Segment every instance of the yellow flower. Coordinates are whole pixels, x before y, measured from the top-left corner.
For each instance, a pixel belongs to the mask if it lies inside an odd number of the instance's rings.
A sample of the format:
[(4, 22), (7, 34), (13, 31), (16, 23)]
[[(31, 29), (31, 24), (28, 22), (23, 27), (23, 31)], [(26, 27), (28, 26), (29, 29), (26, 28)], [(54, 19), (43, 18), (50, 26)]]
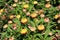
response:
[(2, 13), (4, 10), (5, 9), (0, 9), (0, 13)]
[(27, 18), (22, 18), (21, 21), (21, 23), (25, 24), (26, 22), (27, 24), (28, 20)]
[(28, 32), (27, 29), (23, 29), (19, 32), (22, 34), (26, 34)]
[(26, 9), (30, 6), (28, 4), (24, 4), (23, 7), (24, 8)]
[(55, 19), (59, 18), (58, 17), (58, 14), (54, 16)]
[(37, 13), (33, 13), (30, 15), (32, 18), (36, 18), (37, 17)]
[(40, 31), (45, 29), (44, 25), (39, 25), (38, 28), (39, 32)]
[(22, 17), (20, 15), (16, 15), (16, 18), (20, 19), (18, 18)]
[(14, 18), (14, 15), (10, 15), (9, 18), (12, 19)]
[(36, 1), (34, 1), (34, 4), (38, 4), (38, 2)]

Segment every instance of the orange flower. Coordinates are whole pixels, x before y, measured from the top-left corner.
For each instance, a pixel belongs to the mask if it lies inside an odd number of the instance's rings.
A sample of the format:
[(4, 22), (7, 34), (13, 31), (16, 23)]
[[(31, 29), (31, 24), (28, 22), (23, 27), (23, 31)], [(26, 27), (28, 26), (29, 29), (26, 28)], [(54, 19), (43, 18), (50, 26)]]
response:
[(46, 8), (50, 8), (51, 7), (51, 3), (50, 5), (49, 3), (45, 5)]
[(13, 19), (14, 17), (14, 15), (10, 15), (10, 17), (8, 18)]
[(32, 18), (36, 18), (37, 17), (37, 13), (33, 13), (30, 15)]
[(45, 29), (44, 25), (39, 25), (38, 28), (39, 32), (40, 31)]
[(25, 24), (26, 22), (27, 24), (28, 20), (27, 18), (22, 18), (21, 21), (21, 23)]
[(22, 34), (26, 34), (28, 32), (27, 29), (23, 28), (25, 29), (23, 29), (19, 32)]

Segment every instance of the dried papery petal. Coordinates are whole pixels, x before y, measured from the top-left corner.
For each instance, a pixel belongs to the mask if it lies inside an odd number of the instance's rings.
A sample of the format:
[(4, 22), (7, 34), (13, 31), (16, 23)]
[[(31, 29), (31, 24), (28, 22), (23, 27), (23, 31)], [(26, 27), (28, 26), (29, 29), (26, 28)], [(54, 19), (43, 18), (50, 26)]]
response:
[(8, 7), (12, 10), (15, 9), (11, 6)]
[(19, 4), (22, 4), (22, 2), (19, 2)]
[(26, 3), (28, 3), (30, 2), (26, 0)]
[(28, 10), (24, 9), (23, 8), (23, 12), (26, 12)]
[(40, 14), (40, 17), (45, 17), (45, 15), (44, 14)]
[(40, 13), (37, 11), (36, 9), (36, 13)]
[(39, 9), (39, 14), (45, 13), (44, 12), (44, 10), (42, 8), (40, 11)]
[(58, 14), (59, 19), (60, 18), (60, 14)]
[(18, 5), (15, 3), (11, 6), (16, 7)]
[(37, 10), (34, 8), (32, 8), (32, 10)]
[(7, 13), (8, 13), (8, 10), (7, 9), (3, 10)]
[(2, 20), (6, 20), (6, 16), (4, 15), (0, 18), (2, 18)]
[(15, 24), (14, 23), (12, 29), (15, 30), (17, 29), (17, 25)]
[(57, 38), (55, 37), (53, 38), (51, 39), (53, 40), (57, 40)]
[(58, 33), (56, 33), (55, 36), (59, 39), (60, 38), (60, 34)]
[(30, 16), (30, 12), (27, 12), (26, 15), (29, 16)]
[(18, 28), (16, 27), (11, 28), (14, 30), (15, 30)]
[(14, 40), (14, 37), (10, 37), (9, 40)]
[(8, 40), (8, 38), (4, 38), (4, 40)]
[(60, 5), (59, 6), (58, 4), (57, 9), (60, 10)]
[(30, 29), (31, 31), (35, 31), (37, 29), (35, 27), (31, 27)]
[(46, 0), (48, 2), (51, 0)]
[(6, 6), (12, 10), (15, 9), (13, 7), (6, 3), (5, 4)]
[(38, 2), (36, 1), (34, 1), (33, 4), (38, 4)]
[(44, 33), (46, 32), (42, 33), (43, 35), (47, 33)]
[(52, 32), (49, 32), (49, 35), (52, 36), (53, 35)]
[(40, 20), (37, 18), (35, 18), (36, 22), (38, 22)]
[(3, 27), (3, 28), (7, 28), (8, 26), (6, 23)]
[(18, 2), (18, 0), (14, 0), (14, 2)]
[(49, 22), (49, 18), (45, 18), (44, 21), (45, 22)]
[(37, 29), (34, 27), (28, 26), (29, 29), (33, 32)]
[(56, 21), (59, 23), (60, 23), (60, 20)]
[(0, 11), (0, 16), (2, 14)]
[(8, 22), (9, 24), (13, 23), (10, 19)]

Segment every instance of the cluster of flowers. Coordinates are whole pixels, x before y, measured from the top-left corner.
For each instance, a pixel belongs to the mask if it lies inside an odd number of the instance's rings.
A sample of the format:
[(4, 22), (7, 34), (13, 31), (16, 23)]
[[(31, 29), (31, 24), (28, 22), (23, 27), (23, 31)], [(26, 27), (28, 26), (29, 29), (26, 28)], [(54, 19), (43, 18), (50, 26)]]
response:
[[(35, 7), (34, 6), (37, 6), (37, 8), (42, 5), (42, 4), (39, 4), (40, 2), (36, 1), (31, 2), (31, 4), (32, 6), (31, 7), (29, 3), (30, 3), (30, 1), (29, 0), (25, 0), (25, 2), (21, 1), (21, 2), (18, 2), (19, 0), (14, 0), (14, 3), (11, 6), (9, 4), (5, 3), (5, 5), (7, 8), (2, 8), (2, 9), (0, 9), (0, 16), (1, 16), (1, 18), (4, 23), (3, 25), (3, 29), (6, 29), (6, 31), (2, 32), (2, 35), (3, 35), (3, 33), (6, 33), (7, 32), (7, 34), (10, 34), (7, 31), (9, 30), (9, 28), (11, 28), (11, 30), (15, 31), (14, 30), (18, 30), (17, 34), (19, 32), (19, 34), (21, 34), (21, 35), (27, 35), (28, 34), (28, 32), (32, 32), (33, 33), (34, 32), (35, 33), (35, 32), (38, 33), (38, 32), (42, 32), (40, 34), (42, 34), (42, 37), (43, 35), (47, 34), (46, 32), (46, 30), (50, 29), (49, 30), (52, 29), (53, 30), (55, 29), (55, 32), (56, 30), (60, 29), (59, 24), (60, 24), (60, 14), (59, 11), (60, 11), (60, 5), (57, 6), (55, 7), (52, 4), (50, 4), (50, 0), (45, 0), (45, 2), (48, 2), (46, 4), (45, 3), (43, 4), (44, 7), (41, 8), (41, 9), (35, 9)], [(57, 33), (53, 33), (51, 30), (48, 34), (49, 36), (53, 36), (52, 40), (56, 40), (60, 38), (60, 34), (58, 32)], [(5, 38), (3, 40), (15, 40), (15, 38), (14, 38), (15, 36), (13, 35), (13, 33), (12, 33), (12, 36), (9, 37), (9, 39), (8, 38)], [(9, 10), (12, 10), (13, 12), (15, 12), (15, 14), (12, 13), (12, 14), (9, 13)], [(22, 7), (20, 8), (20, 4)], [(51, 12), (55, 12), (55, 13), (51, 13)], [(11, 27), (9, 25), (13, 25)], [(15, 11), (15, 10), (18, 10), (18, 11)], [(37, 5), (39, 5), (38, 7)], [(54, 8), (54, 10), (52, 8)], [(50, 11), (51, 9), (52, 11)], [(56, 13), (55, 11), (57, 11)], [(17, 20), (15, 21), (15, 19)], [(51, 25), (53, 25), (52, 27)], [(37, 30), (38, 32), (36, 32)], [(18, 7), (19, 7), (19, 10)], [(50, 14), (49, 11), (50, 11)], [(54, 23), (54, 24), (51, 24)], [(19, 11), (20, 10), (20, 12)], [(16, 13), (16, 12), (18, 12)], [(20, 13), (18, 14), (18, 13)], [(19, 24), (19, 23), (21, 23)], [(47, 25), (49, 25), (47, 26)], [(25, 26), (23, 27), (23, 26)], [(29, 30), (31, 30), (29, 31)], [(36, 35), (34, 34), (34, 35)], [(54, 34), (56, 34), (54, 35)], [(9, 9), (8, 9), (9, 8)], [(55, 9), (56, 9), (56, 10)], [(11, 12), (11, 11), (10, 11)], [(6, 21), (7, 21), (7, 22)], [(6, 23), (5, 22), (6, 22)], [(51, 27), (50, 26), (51, 26)], [(10, 32), (11, 33), (11, 32)], [(31, 33), (30, 33), (31, 34)], [(18, 40), (18, 39), (17, 40)]]

